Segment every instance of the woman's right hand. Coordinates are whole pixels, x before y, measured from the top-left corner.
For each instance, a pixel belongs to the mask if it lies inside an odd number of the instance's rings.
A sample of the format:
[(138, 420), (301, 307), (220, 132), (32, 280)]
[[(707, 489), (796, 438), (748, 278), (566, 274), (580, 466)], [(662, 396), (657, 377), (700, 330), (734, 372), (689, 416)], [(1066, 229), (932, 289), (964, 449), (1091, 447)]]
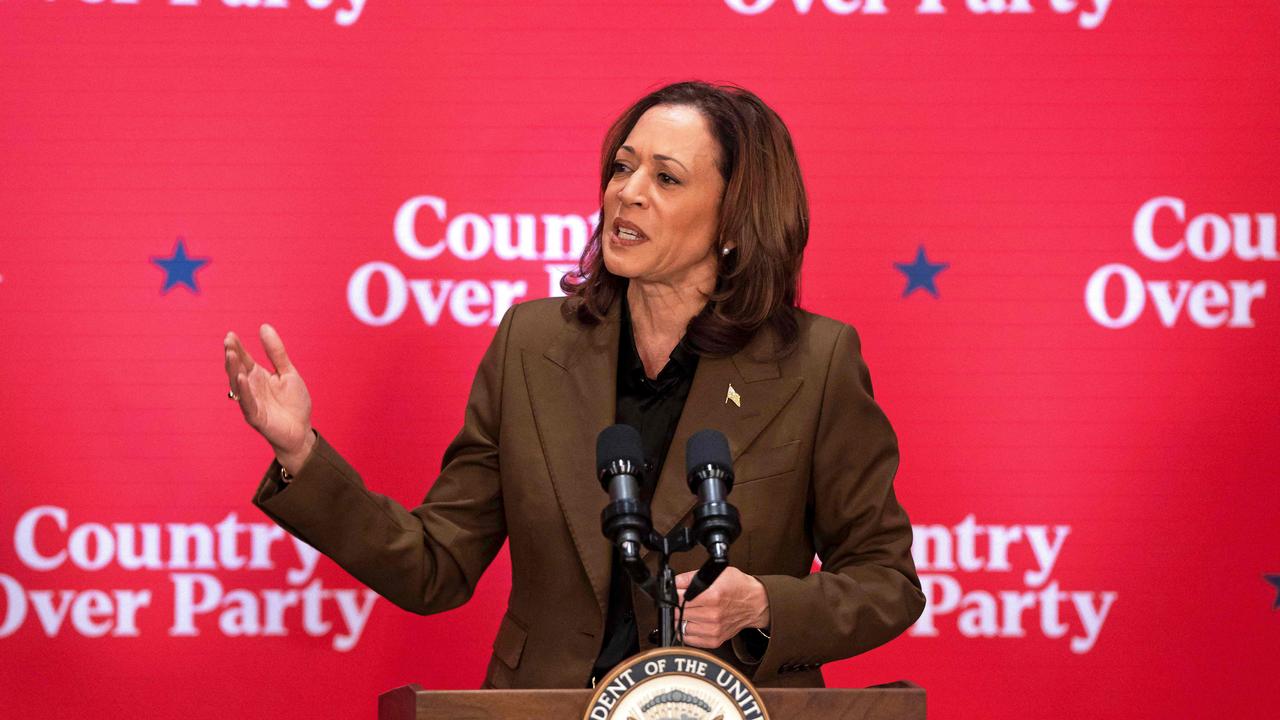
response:
[(291, 474), (297, 473), (316, 442), (310, 421), (312, 405), (309, 393), (303, 380), (290, 361), (280, 338), (273, 327), (264, 323), (260, 328), (260, 337), (268, 357), (275, 368), (274, 373), (255, 362), (234, 332), (229, 332), (224, 339), (225, 366), (230, 388), (236, 397), (246, 422), (263, 436), (272, 447), (280, 464)]

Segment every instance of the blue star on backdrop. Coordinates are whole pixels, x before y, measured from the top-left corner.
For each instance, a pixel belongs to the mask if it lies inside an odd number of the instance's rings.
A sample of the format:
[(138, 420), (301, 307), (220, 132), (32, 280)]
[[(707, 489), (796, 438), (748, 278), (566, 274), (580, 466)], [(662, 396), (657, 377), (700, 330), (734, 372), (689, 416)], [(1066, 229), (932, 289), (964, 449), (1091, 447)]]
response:
[(1277, 596), (1273, 606), (1273, 610), (1280, 610), (1280, 574), (1265, 574), (1264, 579), (1269, 583), (1274, 586), (1277, 592)]
[(934, 281), (937, 274), (949, 267), (949, 263), (939, 263), (931, 262), (927, 259), (924, 246), (920, 244), (915, 260), (911, 263), (894, 263), (895, 268), (904, 274), (907, 279), (907, 284), (902, 297), (906, 297), (918, 289), (923, 289), (937, 298), (939, 294)]
[(199, 293), (199, 289), (196, 284), (195, 275), (196, 270), (209, 263), (210, 259), (206, 257), (188, 257), (184, 238), (178, 237), (171, 257), (165, 257), (151, 256), (150, 261), (164, 270), (166, 275), (164, 284), (161, 290), (162, 294), (167, 293), (170, 289), (179, 284), (187, 285), (193, 292)]

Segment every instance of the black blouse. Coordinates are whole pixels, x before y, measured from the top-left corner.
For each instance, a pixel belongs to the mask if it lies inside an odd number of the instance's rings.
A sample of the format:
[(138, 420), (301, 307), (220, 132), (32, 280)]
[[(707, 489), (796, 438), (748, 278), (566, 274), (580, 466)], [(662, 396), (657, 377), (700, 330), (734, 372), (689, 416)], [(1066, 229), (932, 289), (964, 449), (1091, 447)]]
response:
[[(651, 499), (692, 384), (699, 357), (683, 338), (671, 352), (668, 362), (655, 379), (648, 378), (636, 348), (628, 304), (622, 300), (617, 373), (615, 422), (634, 426), (641, 435), (646, 460), (641, 492), (646, 502)], [(639, 651), (638, 629), (633, 609), (630, 579), (622, 568), (615, 548), (611, 574), (609, 596), (602, 648), (594, 667), (593, 678), (600, 679), (616, 665)]]

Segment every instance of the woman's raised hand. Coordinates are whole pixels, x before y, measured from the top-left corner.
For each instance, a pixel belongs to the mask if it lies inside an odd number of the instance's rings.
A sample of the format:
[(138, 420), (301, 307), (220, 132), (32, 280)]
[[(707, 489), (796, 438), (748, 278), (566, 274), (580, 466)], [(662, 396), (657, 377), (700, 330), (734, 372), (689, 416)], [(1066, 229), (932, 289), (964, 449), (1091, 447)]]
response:
[(268, 441), (282, 466), (291, 473), (297, 473), (316, 442), (310, 422), (312, 405), (309, 393), (303, 380), (290, 361), (280, 337), (272, 326), (263, 323), (260, 328), (260, 339), (276, 372), (256, 363), (234, 332), (229, 332), (224, 339), (225, 366), (230, 388), (238, 402), (246, 421)]

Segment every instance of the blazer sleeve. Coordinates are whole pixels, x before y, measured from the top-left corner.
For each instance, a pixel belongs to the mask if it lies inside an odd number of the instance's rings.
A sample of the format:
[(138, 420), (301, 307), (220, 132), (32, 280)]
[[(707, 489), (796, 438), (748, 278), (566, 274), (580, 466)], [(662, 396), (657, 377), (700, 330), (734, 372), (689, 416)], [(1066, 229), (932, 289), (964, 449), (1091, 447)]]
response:
[(905, 631), (922, 612), (925, 601), (910, 552), (912, 533), (909, 519), (894, 495), (893, 482), (899, 459), (896, 436), (883, 412), (873, 399), (869, 374), (860, 354), (856, 330), (842, 324), (828, 367), (813, 450), (811, 530), (822, 570), (801, 578), (784, 575), (759, 576), (769, 598), (771, 619), (769, 644), (754, 674), (755, 682), (768, 681), (782, 672), (816, 669), (822, 663), (846, 658), (877, 647)]
[(478, 581), (507, 538), (500, 482), (498, 441), (507, 344), (515, 312), (514, 306), (505, 316), (478, 369), (466, 408), (464, 425), (444, 453), (440, 475), (420, 505), (410, 511), (391, 498), (369, 490), (359, 475), (318, 432), (317, 444), (291, 482), (281, 490), (275, 481), (281, 466), (273, 460), (252, 502), (283, 528), (326, 555), (359, 580), (401, 608), (425, 615), (457, 607), (470, 598)]

